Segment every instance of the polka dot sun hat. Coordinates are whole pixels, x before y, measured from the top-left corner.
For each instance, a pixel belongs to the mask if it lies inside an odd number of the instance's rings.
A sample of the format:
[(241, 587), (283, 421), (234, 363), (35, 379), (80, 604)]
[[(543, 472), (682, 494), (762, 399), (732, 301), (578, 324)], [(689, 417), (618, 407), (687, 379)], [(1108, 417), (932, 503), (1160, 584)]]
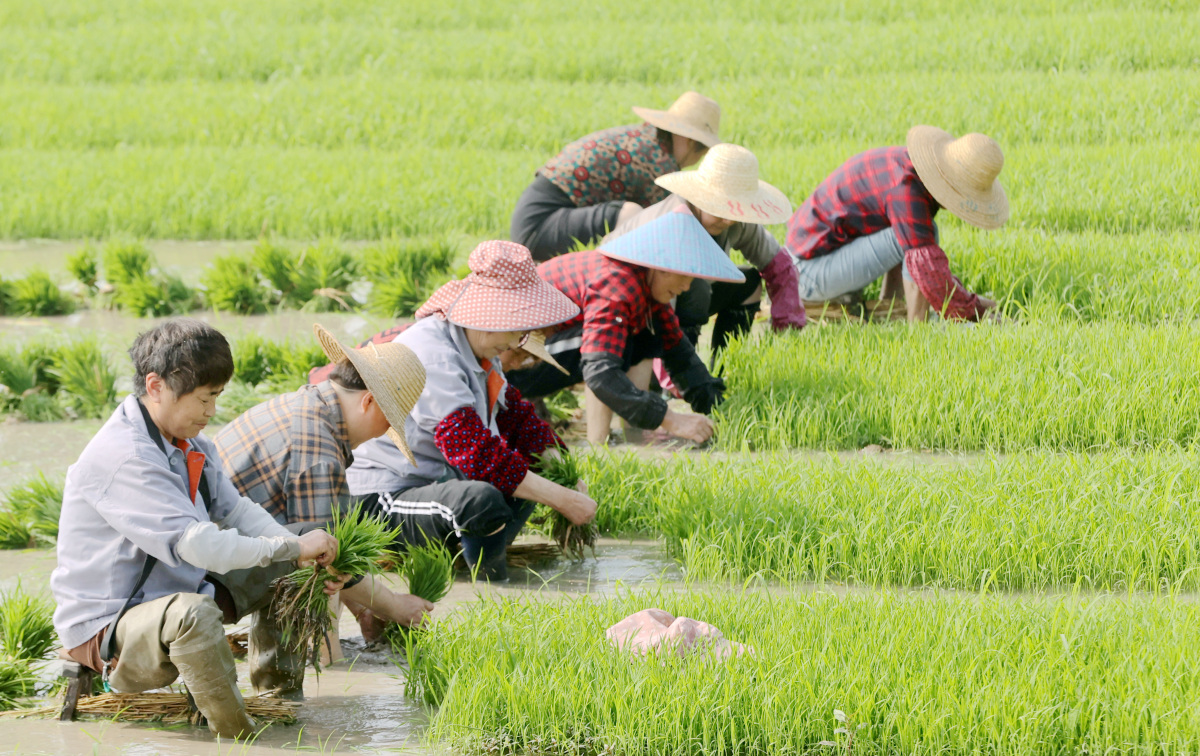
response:
[(574, 318), (581, 311), (568, 297), (538, 276), (535, 265), (527, 248), (511, 241), (486, 241), (477, 246), (467, 261), (471, 272), (465, 279), (448, 282), (437, 290), (415, 313), (417, 320), (436, 314), (459, 326), (485, 331), (527, 331), (548, 327)]

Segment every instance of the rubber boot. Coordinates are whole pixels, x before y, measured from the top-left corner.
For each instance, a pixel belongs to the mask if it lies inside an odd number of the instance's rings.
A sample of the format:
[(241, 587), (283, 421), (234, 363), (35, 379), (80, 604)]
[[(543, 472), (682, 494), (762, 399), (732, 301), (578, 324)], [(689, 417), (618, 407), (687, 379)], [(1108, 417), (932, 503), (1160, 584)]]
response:
[(237, 685), (234, 659), (227, 643), (223, 639), (219, 644), (186, 653), (171, 653), (169, 657), (194, 700), (198, 710), (205, 717), (212, 732), (220, 737), (232, 739), (250, 737), (255, 733), (257, 725), (247, 714), (245, 704)]
[(304, 700), (303, 688), (306, 654), (290, 651), (282, 641), (282, 633), (268, 607), (257, 610), (252, 614), (248, 639), (248, 661), (250, 672), (250, 681), (256, 694), (267, 694), (287, 700), (300, 701)]
[(516, 498), (510, 499), (510, 503), (514, 508), (514, 518), (505, 528), (504, 533), (506, 546), (512, 544), (532, 514), (536, 506), (536, 502)]
[(464, 560), (475, 575), (476, 580), (482, 579), (492, 582), (503, 582), (507, 580), (506, 541), (506, 528), (487, 536), (479, 537), (463, 535), (461, 539)]

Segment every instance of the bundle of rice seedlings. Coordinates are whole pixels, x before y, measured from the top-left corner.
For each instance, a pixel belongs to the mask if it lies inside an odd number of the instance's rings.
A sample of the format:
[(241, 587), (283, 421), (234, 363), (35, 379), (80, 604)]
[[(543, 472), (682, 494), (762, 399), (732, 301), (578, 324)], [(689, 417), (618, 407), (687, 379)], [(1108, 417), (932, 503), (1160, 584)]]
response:
[(308, 374), (312, 368), (325, 365), (328, 361), (315, 341), (269, 341), (256, 334), (249, 334), (236, 342), (232, 349), (235, 366), (234, 379), (255, 386), (267, 384), (276, 391), (291, 391), (306, 383)]
[(26, 522), (19, 516), (10, 510), (4, 509), (0, 511), (0, 549), (21, 549), (30, 548), (35, 545), (34, 535)]
[[(190, 722), (192, 713), (189, 707), (187, 695), (183, 693), (105, 693), (88, 697), (81, 697), (76, 707), (76, 716), (81, 718), (133, 722), (160, 722), (164, 724), (182, 724)], [(247, 714), (261, 723), (294, 724), (301, 703), (264, 695), (244, 697)], [(52, 705), (8, 712), (2, 717), (11, 719), (34, 718), (45, 719), (58, 718), (62, 704), (56, 703)]]
[(116, 405), (116, 374), (109, 360), (96, 341), (78, 341), (63, 346), (58, 350), (55, 366), (48, 371), (58, 380), (60, 394), (64, 395), (63, 402), (84, 417), (105, 417)]
[(202, 281), (208, 306), (217, 311), (225, 311), (241, 314), (257, 314), (267, 312), (270, 302), (269, 292), (259, 284), (256, 269), (246, 260), (236, 255), (227, 255), (215, 258), (202, 277)]
[[(558, 543), (563, 553), (577, 559), (584, 559), (584, 548), (590, 548), (593, 553), (598, 536), (598, 530), (594, 522), (579, 526), (572, 523), (560, 513), (551, 509), (548, 516), (552, 522), (551, 535), (554, 541)], [(576, 458), (567, 450), (561, 449), (558, 455), (543, 454), (538, 458), (539, 474), (551, 481), (565, 487), (574, 489), (582, 477)]]
[(450, 278), (449, 269), (455, 254), (455, 247), (444, 239), (422, 242), (392, 238), (365, 252), (363, 259), (364, 276), (373, 284), (368, 307), (375, 313), (390, 317), (410, 317), (437, 287)]
[(56, 540), (62, 503), (63, 487), (50, 481), (40, 472), (36, 477), (28, 480), (9, 491), (6, 496), (5, 505), (6, 510), (12, 513), (23, 524), (34, 537), (52, 545)]
[(150, 252), (142, 243), (120, 240), (110, 240), (103, 246), (103, 260), (104, 278), (110, 284), (118, 288), (137, 279), (148, 277), (152, 266), (152, 257)]
[(568, 387), (546, 397), (544, 401), (544, 405), (550, 417), (550, 421), (557, 425), (571, 423), (580, 407), (578, 396)]
[(0, 350), (0, 412), (18, 412), (28, 420), (37, 422), (61, 419), (66, 414), (53, 395), (58, 389), (58, 379), (50, 374), (47, 366), (52, 364), (57, 354), (55, 349), (45, 344), (33, 343), (19, 353), (14, 350)]
[(7, 281), (0, 277), (0, 315), (4, 315), (8, 314), (10, 309), (13, 295), (13, 286), (11, 281)]
[(334, 618), (323, 590), (324, 580), (331, 576), (355, 576), (381, 573), (381, 563), (396, 558), (391, 548), (398, 532), (381, 519), (361, 515), (361, 506), (357, 504), (344, 512), (335, 511), (330, 532), (338, 541), (338, 553), (332, 564), (323, 569), (303, 568), (275, 581), (272, 608), (281, 631), (283, 641), (293, 652), (307, 654), (319, 673), (320, 643), (333, 625)]
[(189, 312), (196, 306), (197, 300), (195, 293), (178, 277), (159, 274), (139, 277), (118, 286), (113, 301), (119, 309), (141, 317), (158, 317)]
[(303, 303), (300, 308), (307, 312), (323, 312), (354, 309), (356, 302), (349, 293), (349, 287), (355, 282), (356, 266), (354, 257), (347, 251), (337, 246), (332, 241), (323, 241), (304, 250), (296, 260), (296, 268), (292, 280), (294, 286), (293, 299)]
[[(406, 580), (409, 593), (433, 603), (441, 601), (449, 593), (454, 581), (454, 557), (440, 542), (430, 542), (420, 546), (411, 546), (404, 552), (397, 572)], [(412, 642), (413, 629), (390, 622), (383, 633), (394, 654), (402, 654)]]
[(34, 695), (37, 681), (36, 676), (28, 660), (0, 660), (0, 712), (15, 708), (19, 699)]
[(8, 660), (36, 661), (45, 658), (56, 642), (56, 635), (52, 619), (54, 607), (46, 598), (26, 594), (18, 583), (17, 588), (5, 593), (0, 593), (0, 653)]
[(269, 240), (264, 239), (259, 241), (251, 255), (251, 263), (256, 271), (260, 274), (274, 291), (274, 303), (294, 307), (298, 307), (305, 303), (295, 301), (297, 262), (295, 253), (284, 246)]
[(88, 292), (95, 292), (97, 288), (98, 274), (98, 260), (92, 244), (88, 244), (66, 258), (66, 266), (71, 275), (83, 285)]
[(23, 278), (11, 282), (9, 298), (6, 308), (12, 315), (50, 316), (68, 314), (74, 311), (75, 304), (71, 297), (60, 289), (45, 271), (39, 268), (31, 271)]

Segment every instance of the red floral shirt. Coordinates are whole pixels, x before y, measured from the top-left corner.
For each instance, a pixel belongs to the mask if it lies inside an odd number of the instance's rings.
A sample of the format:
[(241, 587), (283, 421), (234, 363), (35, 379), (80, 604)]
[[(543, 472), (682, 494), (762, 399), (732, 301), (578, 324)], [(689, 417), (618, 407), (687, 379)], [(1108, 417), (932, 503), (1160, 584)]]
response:
[(919, 179), (905, 147), (897, 146), (869, 150), (853, 157), (828, 176), (788, 221), (785, 246), (792, 255), (806, 259), (832, 254), (850, 241), (891, 227), (904, 253), (910, 275), (932, 307), (949, 318), (976, 319), (982, 312), (978, 300), (950, 271), (947, 257), (937, 242), (934, 229), (934, 217), (940, 207)]
[(659, 176), (680, 170), (675, 160), (659, 143), (657, 127), (645, 123), (612, 128), (591, 134), (570, 144), (540, 169), (539, 173), (568, 195), (578, 207), (592, 206), (611, 201), (631, 201), (646, 207), (667, 198), (668, 192), (655, 184), (654, 180)]

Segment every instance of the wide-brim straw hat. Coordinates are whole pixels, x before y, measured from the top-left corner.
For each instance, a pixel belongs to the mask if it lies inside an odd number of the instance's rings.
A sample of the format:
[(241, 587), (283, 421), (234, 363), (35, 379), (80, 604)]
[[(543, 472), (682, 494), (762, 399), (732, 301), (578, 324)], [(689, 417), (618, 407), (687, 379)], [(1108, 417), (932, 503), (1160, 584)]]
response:
[(715, 281), (740, 282), (746, 281), (744, 275), (685, 205), (604, 244), (597, 250), (605, 256), (643, 267)]
[(547, 351), (545, 344), (545, 334), (541, 331), (532, 331), (527, 341), (521, 348), (530, 354), (544, 362), (554, 367), (563, 373), (568, 375), (571, 373), (555, 360), (553, 356)]
[(660, 129), (696, 140), (710, 148), (721, 143), (719, 135), (720, 108), (717, 102), (694, 91), (688, 91), (683, 94), (665, 111), (639, 107), (631, 108), (639, 117)]
[(917, 125), (908, 132), (906, 143), (910, 159), (922, 183), (940, 205), (967, 223), (985, 229), (997, 229), (1008, 220), (1010, 210), (1007, 196), (998, 179), (1004, 160), (1002, 150), (994, 140), (982, 134), (972, 133), (956, 139), (946, 131), (932, 126)]
[(423, 391), (426, 378), (425, 369), (413, 351), (399, 343), (370, 344), (363, 348), (345, 348), (328, 330), (315, 323), (314, 332), (326, 356), (335, 364), (346, 358), (354, 366), (390, 424), (387, 434), (414, 467), (415, 459), (407, 443), (404, 433), (406, 420)]
[(438, 289), (415, 313), (417, 320), (436, 314), (461, 327), (493, 332), (516, 331), (532, 331), (567, 321), (578, 315), (580, 310), (568, 297), (539, 276), (528, 249), (518, 243), (507, 241), (486, 241), (477, 246), (470, 256), (468, 263), (471, 272), (465, 279), (448, 282)]
[(711, 147), (696, 171), (682, 171), (664, 175), (655, 179), (656, 184), (682, 197), (709, 214), (733, 221), (757, 224), (775, 224), (785, 222), (792, 215), (792, 205), (784, 193), (759, 178), (759, 166), (757, 158), (748, 149), (734, 144), (725, 143)]

